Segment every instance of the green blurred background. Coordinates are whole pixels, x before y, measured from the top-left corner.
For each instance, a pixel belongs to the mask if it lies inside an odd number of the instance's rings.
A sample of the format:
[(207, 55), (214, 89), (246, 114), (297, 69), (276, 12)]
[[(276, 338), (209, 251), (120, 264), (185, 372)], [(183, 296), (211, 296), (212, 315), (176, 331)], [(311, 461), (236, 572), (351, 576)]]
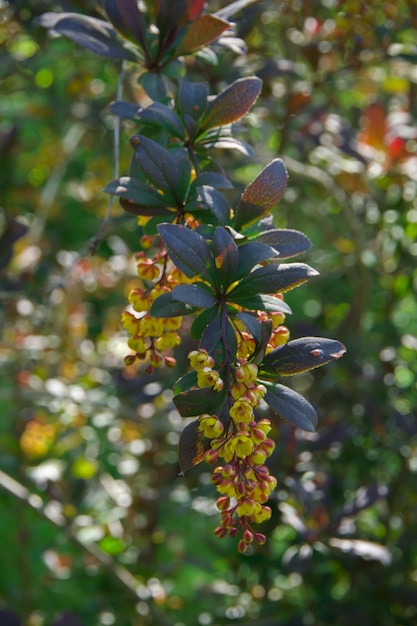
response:
[[(136, 222), (115, 206), (95, 256), (89, 253), (107, 210), (107, 197), (100, 191), (113, 176), (113, 120), (105, 107), (115, 98), (120, 67), (38, 27), (34, 21), (43, 11), (61, 9), (97, 14), (95, 2), (1, 1), (0, 6), (0, 509), (0, 624), (12, 626), (12, 611), (28, 626), (199, 626), (247, 625), (266, 626), (414, 626), (417, 622), (417, 296), (417, 6), (414, 1), (262, 0), (236, 14), (237, 32), (248, 44), (247, 57), (218, 46), (216, 65), (199, 59), (187, 62), (190, 77), (208, 82), (213, 94), (238, 77), (256, 74), (265, 81), (261, 98), (245, 120), (243, 138), (253, 146), (255, 156), (251, 161), (236, 153), (217, 155), (238, 190), (275, 156), (283, 157), (290, 174), (287, 192), (275, 212), (275, 225), (303, 230), (314, 245), (303, 259), (321, 272), (319, 278), (289, 294), (291, 336), (316, 335), (340, 339), (349, 350), (344, 358), (318, 371), (294, 378), (293, 385), (317, 408), (320, 419), (317, 434), (303, 433), (282, 422), (275, 430), (277, 444), (270, 470), (279, 480), (272, 500), (273, 518), (264, 526), (270, 538), (266, 546), (240, 556), (232, 539), (217, 540), (213, 534), (217, 514), (209, 467), (200, 465), (179, 479), (176, 448), (183, 424), (171, 402), (170, 387), (181, 369), (150, 377), (122, 364), (128, 348), (119, 321), (130, 289), (136, 285), (133, 256), (140, 242)], [(135, 67), (126, 67), (125, 98), (142, 102)], [(127, 123), (122, 130), (120, 173), (126, 173), (131, 152), (127, 141), (135, 128)], [(209, 12), (227, 4), (208, 0)], [(184, 368), (185, 352), (176, 355)]]

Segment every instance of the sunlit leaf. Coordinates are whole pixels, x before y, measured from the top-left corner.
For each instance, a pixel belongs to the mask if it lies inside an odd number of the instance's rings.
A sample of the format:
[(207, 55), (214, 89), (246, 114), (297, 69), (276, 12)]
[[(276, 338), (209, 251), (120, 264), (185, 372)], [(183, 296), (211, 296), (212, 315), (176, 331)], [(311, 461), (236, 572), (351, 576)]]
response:
[(280, 292), (285, 292), (305, 282), (310, 278), (318, 275), (318, 272), (306, 264), (299, 263), (276, 265), (272, 264), (256, 269), (252, 272), (241, 279), (237, 286), (229, 293), (229, 298), (234, 301), (236, 298), (243, 297), (247, 298), (260, 293), (268, 293), (272, 294)]
[(205, 131), (209, 129), (236, 121), (246, 114), (252, 107), (259, 95), (262, 87), (262, 81), (256, 77), (240, 78), (225, 89), (213, 100), (208, 105), (203, 119), (201, 128)]
[(177, 54), (188, 54), (210, 43), (216, 39), (226, 30), (230, 27), (230, 23), (212, 14), (204, 14), (199, 17), (189, 25), (184, 36), (181, 41), (177, 50)]
[(330, 362), (331, 360), (340, 358), (346, 352), (346, 348), (338, 341), (326, 338), (312, 337), (304, 337), (289, 341), (286, 345), (277, 348), (265, 356), (261, 365), (262, 375), (267, 375), (269, 379), (273, 379), (279, 376), (288, 376), (305, 372)]
[(235, 228), (239, 230), (243, 227), (257, 221), (275, 205), (281, 198), (284, 193), (286, 187), (288, 175), (284, 164), (281, 159), (275, 159), (264, 168), (245, 190), (242, 195), (236, 211), (236, 219)]

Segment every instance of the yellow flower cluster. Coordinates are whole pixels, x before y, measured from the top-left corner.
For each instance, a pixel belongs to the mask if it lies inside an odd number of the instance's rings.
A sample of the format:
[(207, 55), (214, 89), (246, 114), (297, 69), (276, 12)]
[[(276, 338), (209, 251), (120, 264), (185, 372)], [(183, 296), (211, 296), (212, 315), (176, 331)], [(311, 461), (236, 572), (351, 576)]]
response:
[[(276, 479), (272, 477), (264, 463), (274, 450), (275, 444), (268, 436), (271, 429), (270, 421), (265, 419), (256, 421), (254, 411), (266, 392), (266, 388), (257, 382), (258, 370), (256, 364), (243, 361), (239, 366), (232, 368), (229, 387), (229, 419), (227, 425), (215, 415), (203, 414), (199, 416), (199, 429), (210, 441), (210, 448), (204, 457), (207, 462), (215, 463), (220, 459), (224, 460), (225, 465), (216, 467), (211, 478), (220, 495), (217, 505), (221, 513), (221, 524), (214, 532), (219, 538), (228, 534), (234, 537), (241, 528), (243, 536), (238, 545), (239, 551), (245, 552), (253, 540), (260, 544), (265, 543), (265, 536), (252, 530), (251, 525), (269, 519), (272, 510), (266, 505), (271, 491), (276, 487)], [(189, 353), (190, 364), (197, 373), (197, 383), (199, 387), (211, 387), (215, 390), (224, 385), (219, 373), (213, 369), (214, 359), (204, 350), (200, 349)]]
[(56, 426), (33, 419), (28, 422), (20, 438), (20, 446), (25, 455), (32, 458), (41, 457), (47, 453), (54, 440), (56, 432)]
[[(134, 352), (124, 359), (127, 366), (138, 360), (148, 361), (147, 372), (151, 373), (154, 368), (159, 368), (164, 364), (169, 367), (174, 367), (176, 362), (173, 357), (165, 354), (180, 344), (181, 340), (178, 331), (182, 323), (182, 317), (155, 318), (149, 312), (151, 305), (159, 296), (170, 292), (175, 285), (182, 283), (189, 282), (188, 278), (168, 261), (166, 251), (161, 248), (152, 258), (146, 257), (145, 252), (139, 252), (136, 256), (138, 277), (142, 280), (143, 287), (134, 289), (129, 293), (129, 302), (134, 312), (126, 311), (122, 314), (121, 322), (123, 327), (129, 334), (128, 346)], [(141, 242), (145, 248), (150, 248), (155, 242), (155, 237), (143, 236)], [(145, 285), (151, 283), (149, 287)]]

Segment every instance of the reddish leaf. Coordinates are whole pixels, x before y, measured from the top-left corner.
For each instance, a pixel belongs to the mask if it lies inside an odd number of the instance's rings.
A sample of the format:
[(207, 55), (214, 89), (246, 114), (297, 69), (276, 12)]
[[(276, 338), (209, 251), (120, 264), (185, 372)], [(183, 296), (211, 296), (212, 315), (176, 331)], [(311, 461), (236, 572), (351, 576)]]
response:
[(202, 124), (202, 130), (206, 131), (211, 128), (231, 123), (236, 121), (246, 114), (251, 108), (261, 92), (262, 82), (257, 76), (250, 77), (239, 79), (225, 89), (213, 100), (208, 105), (206, 114), (203, 119)]
[(213, 15), (208, 14), (204, 14), (191, 23), (179, 45), (177, 50), (177, 54), (188, 54), (202, 47), (207, 45), (216, 39), (226, 30), (230, 27), (230, 23)]
[(203, 433), (198, 428), (199, 423), (198, 420), (194, 420), (185, 427), (180, 436), (178, 453), (180, 469), (182, 476), (188, 470), (203, 460), (205, 453), (210, 447), (210, 440), (204, 437)]
[(186, 12), (186, 16), (188, 21), (192, 21), (196, 19), (202, 12), (205, 4), (205, 0), (187, 0), (188, 6)]
[(249, 185), (243, 193), (237, 208), (236, 222), (235, 227), (238, 230), (258, 220), (270, 210), (281, 198), (285, 191), (288, 175), (284, 164), (281, 159), (275, 159), (264, 168), (260, 173)]

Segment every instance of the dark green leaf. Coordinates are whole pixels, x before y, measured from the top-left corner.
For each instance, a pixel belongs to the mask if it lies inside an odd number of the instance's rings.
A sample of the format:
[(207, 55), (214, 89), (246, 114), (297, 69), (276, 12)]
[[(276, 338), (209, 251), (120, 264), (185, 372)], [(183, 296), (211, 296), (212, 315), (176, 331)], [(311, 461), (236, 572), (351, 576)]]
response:
[(217, 305), (205, 310), (195, 317), (191, 326), (190, 333), (192, 339), (197, 340), (201, 338), (204, 331), (209, 324), (218, 314), (218, 305)]
[(197, 284), (181, 284), (183, 285), (178, 285), (173, 288), (172, 295), (173, 299), (190, 305), (196, 308), (210, 308), (216, 305), (216, 300), (213, 294), (211, 294)]
[(274, 384), (263, 381), (267, 389), (267, 392), (264, 398), (266, 402), (274, 412), (275, 412), (282, 418), (288, 421), (295, 426), (309, 432), (314, 432), (318, 421), (316, 412), (312, 405), (299, 394), (293, 390), (281, 384)]
[(197, 385), (197, 375), (196, 371), (190, 371), (178, 379), (175, 383), (173, 387), (173, 391), (174, 395), (176, 395), (184, 391), (188, 390)]
[(300, 231), (289, 229), (273, 229), (261, 233), (255, 240), (269, 245), (279, 252), (280, 259), (286, 259), (295, 256), (308, 250), (311, 248), (311, 243), (307, 236)]
[(184, 140), (184, 128), (176, 113), (168, 106), (160, 102), (156, 102), (148, 107), (141, 109), (138, 117), (141, 122), (162, 127), (171, 135)]
[(240, 230), (244, 227), (258, 220), (274, 206), (280, 199), (285, 191), (288, 175), (284, 164), (281, 159), (275, 159), (264, 168), (260, 173), (249, 185), (243, 193), (237, 208), (235, 229)]
[(151, 99), (156, 102), (165, 102), (168, 98), (166, 87), (164, 82), (160, 75), (154, 72), (149, 71), (144, 73), (140, 75), (139, 81), (143, 88)]
[(259, 268), (242, 278), (238, 284), (229, 294), (229, 298), (234, 301), (238, 297), (248, 298), (257, 294), (266, 293), (274, 294), (280, 292), (285, 292), (305, 282), (310, 278), (318, 275), (318, 272), (306, 264), (297, 263), (292, 264), (268, 265)]
[(193, 417), (205, 413), (214, 414), (221, 408), (225, 401), (226, 393), (224, 390), (220, 391), (215, 391), (211, 388), (198, 388), (181, 392), (173, 397), (173, 401), (180, 414), (184, 417)]
[(116, 34), (113, 28), (105, 21), (95, 18), (76, 13), (46, 13), (38, 18), (38, 24), (46, 28), (65, 36), (79, 45), (101, 56), (115, 60), (127, 59), (137, 61), (137, 57), (123, 46), (116, 38)]
[(262, 373), (266, 373), (271, 380), (279, 376), (287, 376), (305, 372), (325, 364), (333, 359), (337, 359), (344, 355), (346, 350), (345, 346), (338, 341), (330, 339), (317, 337), (305, 337), (290, 341), (285, 345), (277, 348), (265, 356), (262, 365)]
[(277, 297), (259, 294), (260, 295), (255, 295), (250, 298), (240, 297), (233, 298), (233, 300), (229, 297), (229, 301), (250, 310), (262, 310), (274, 312), (281, 312), (291, 314), (291, 309), (287, 303)]
[(255, 76), (239, 79), (227, 87), (213, 100), (209, 103), (204, 117), (201, 126), (204, 131), (219, 126), (234, 122), (246, 114), (251, 108), (261, 92), (262, 81)]
[(204, 112), (206, 107), (208, 94), (208, 87), (205, 83), (191, 82), (183, 79), (180, 83), (179, 94), (179, 103), (183, 116), (187, 115), (194, 120), (198, 120)]
[(210, 250), (204, 238), (196, 232), (180, 225), (162, 224), (158, 228), (159, 233), (168, 250), (168, 254), (174, 263), (184, 274), (190, 278), (197, 275), (210, 281), (210, 271), (213, 271), (214, 261)]
[(231, 282), (233, 276), (234, 276), (239, 260), (239, 253), (238, 248), (232, 237), (230, 235), (224, 227), (218, 227), (215, 232), (214, 239), (214, 250), (216, 267), (219, 272), (221, 281), (224, 287), (227, 287)]
[(174, 317), (186, 315), (193, 311), (192, 307), (185, 303), (173, 299), (172, 293), (165, 293), (158, 297), (152, 304), (149, 312), (154, 317)]
[(220, 311), (211, 321), (205, 329), (201, 341), (201, 347), (205, 349), (215, 359), (216, 365), (219, 368), (223, 366), (228, 353), (235, 354), (237, 349), (237, 341), (235, 331), (229, 319), (223, 319)]

